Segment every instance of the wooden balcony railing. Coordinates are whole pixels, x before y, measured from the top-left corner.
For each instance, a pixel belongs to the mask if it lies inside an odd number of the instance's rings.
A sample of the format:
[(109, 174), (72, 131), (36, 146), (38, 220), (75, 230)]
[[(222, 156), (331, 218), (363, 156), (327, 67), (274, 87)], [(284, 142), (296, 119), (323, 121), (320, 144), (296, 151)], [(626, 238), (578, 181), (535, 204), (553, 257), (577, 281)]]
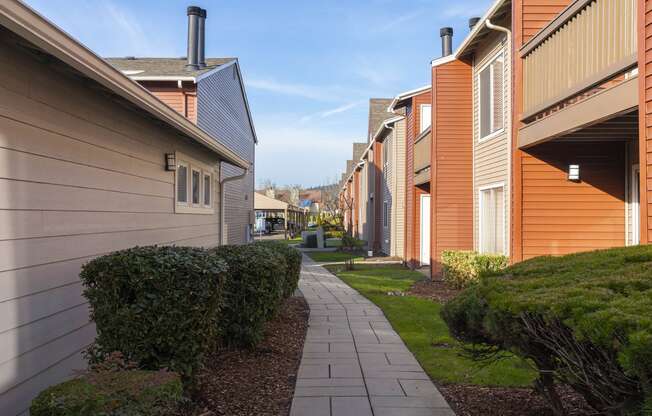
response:
[(637, 0), (576, 0), (520, 50), (523, 61), (523, 106), (525, 119), (618, 75), (636, 64), (637, 44)]
[(415, 142), (414, 151), (414, 174), (427, 168), (431, 165), (431, 133), (430, 128), (418, 136)]

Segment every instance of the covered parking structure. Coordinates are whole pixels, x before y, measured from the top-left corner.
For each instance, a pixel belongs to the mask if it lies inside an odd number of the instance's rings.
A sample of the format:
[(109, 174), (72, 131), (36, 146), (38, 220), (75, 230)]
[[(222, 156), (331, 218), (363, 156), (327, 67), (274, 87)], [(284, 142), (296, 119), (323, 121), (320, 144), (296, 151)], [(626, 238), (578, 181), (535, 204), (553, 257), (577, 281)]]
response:
[(283, 219), (283, 229), (286, 239), (288, 236), (288, 232), (295, 233), (299, 232), (307, 226), (307, 210), (293, 205), (280, 200), (274, 199), (259, 193), (255, 193), (254, 207), (257, 221), (264, 218), (266, 223), (270, 219), (274, 219), (279, 218)]

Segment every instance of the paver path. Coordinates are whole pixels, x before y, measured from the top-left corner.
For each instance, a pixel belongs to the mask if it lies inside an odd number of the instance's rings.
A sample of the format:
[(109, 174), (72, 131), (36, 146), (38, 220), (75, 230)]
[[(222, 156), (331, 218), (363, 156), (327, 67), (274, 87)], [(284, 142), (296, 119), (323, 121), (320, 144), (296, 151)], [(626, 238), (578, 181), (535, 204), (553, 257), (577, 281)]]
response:
[(291, 412), (292, 416), (455, 416), (449, 406), (384, 316), (380, 309), (342, 281), (304, 255), (301, 277), (299, 286), (310, 308), (309, 327), (298, 376)]

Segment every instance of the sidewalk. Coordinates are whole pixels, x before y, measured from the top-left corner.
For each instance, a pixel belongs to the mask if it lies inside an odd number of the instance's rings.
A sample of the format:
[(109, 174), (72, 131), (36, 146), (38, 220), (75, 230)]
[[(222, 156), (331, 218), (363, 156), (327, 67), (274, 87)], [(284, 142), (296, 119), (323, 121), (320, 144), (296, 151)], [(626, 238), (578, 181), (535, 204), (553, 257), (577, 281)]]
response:
[(384, 316), (381, 310), (339, 279), (304, 255), (300, 288), (310, 308), (310, 321), (290, 416), (455, 416), (449, 406)]

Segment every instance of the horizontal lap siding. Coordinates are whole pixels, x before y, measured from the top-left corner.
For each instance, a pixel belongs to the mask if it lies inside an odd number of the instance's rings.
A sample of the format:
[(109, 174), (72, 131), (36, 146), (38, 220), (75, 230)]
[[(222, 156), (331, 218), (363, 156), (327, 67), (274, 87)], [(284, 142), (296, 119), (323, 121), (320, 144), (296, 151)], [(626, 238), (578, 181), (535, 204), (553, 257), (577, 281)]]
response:
[(431, 184), (432, 208), (431, 263), (433, 276), (441, 272), (440, 260), (442, 252), (446, 250), (469, 250), (473, 248), (473, 96), (472, 68), (468, 63), (457, 60), (446, 64), (433, 68), (433, 132)]
[(405, 127), (405, 121), (402, 120), (394, 124), (392, 151), (393, 157), (393, 196), (393, 207), (392, 211), (393, 215), (392, 228), (392, 251), (391, 255), (404, 258), (405, 244), (406, 199), (406, 150)]
[[(231, 65), (199, 81), (197, 88), (197, 121), (199, 126), (210, 134), (218, 141), (251, 163), (251, 167), (244, 178), (226, 183), (224, 191), (225, 207), (224, 219), (225, 223), (225, 236), (228, 244), (241, 244), (247, 242), (247, 235), (254, 206), (253, 198), (255, 174), (254, 166), (255, 158), (255, 149), (254, 134), (251, 126), (241, 85), (238, 72), (235, 65)], [(224, 163), (222, 179), (242, 174), (242, 169)]]
[[(394, 235), (392, 231), (394, 226), (394, 201), (395, 193), (392, 185), (394, 180), (393, 139), (390, 133), (381, 145), (386, 148), (388, 159), (386, 165), (384, 159), (382, 162), (383, 166), (381, 187), (383, 196), (381, 203), (381, 216), (382, 238), (381, 245), (383, 254), (392, 255), (392, 247)], [(385, 226), (383, 203), (386, 201), (388, 205), (387, 217), (387, 226)]]
[[(35, 395), (45, 387), (71, 376), (72, 370), (85, 367), (80, 352), (91, 343), (95, 334), (78, 276), (81, 265), (98, 255), (138, 245), (169, 244), (211, 246), (219, 243), (219, 215), (174, 214), (174, 173), (164, 170), (164, 153), (179, 151), (217, 168), (219, 162), (215, 156), (133, 110), (129, 110), (75, 78), (65, 75), (10, 45), (6, 37), (0, 41), (0, 389), (0, 415), (11, 415), (24, 412)], [(219, 193), (214, 192), (216, 206)]]
[(640, 237), (641, 243), (645, 244), (652, 241), (652, 206), (650, 206), (652, 186), (652, 70), (650, 66), (652, 62), (652, 0), (639, 0), (638, 5), (638, 34), (638, 50), (639, 60), (638, 67), (641, 72), (640, 77), (643, 82), (639, 81), (640, 88), (639, 97), (639, 125), (640, 173), (641, 183), (640, 194), (641, 228)]
[(572, 0), (522, 0), (523, 8), (522, 25), (524, 43), (533, 37), (571, 3)]
[[(623, 143), (561, 143), (545, 143), (529, 151), (522, 164), (523, 192), (523, 254), (525, 259), (541, 255), (556, 255), (625, 245), (625, 151)], [(579, 163), (582, 182), (572, 182), (567, 180), (567, 168), (570, 163)]]

